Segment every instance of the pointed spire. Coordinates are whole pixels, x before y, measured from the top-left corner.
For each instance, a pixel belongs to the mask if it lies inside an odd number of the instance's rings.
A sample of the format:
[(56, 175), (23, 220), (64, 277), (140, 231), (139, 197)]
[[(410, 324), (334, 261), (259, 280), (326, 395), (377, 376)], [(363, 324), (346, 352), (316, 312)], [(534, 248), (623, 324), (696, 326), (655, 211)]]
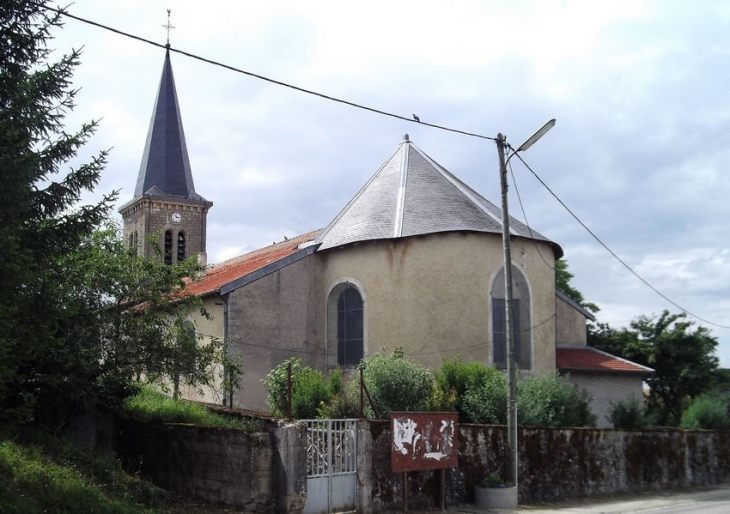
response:
[(172, 196), (203, 200), (195, 192), (176, 92), (170, 57), (169, 47), (166, 51), (161, 80), (147, 138), (134, 195), (138, 197), (146, 193), (158, 196)]

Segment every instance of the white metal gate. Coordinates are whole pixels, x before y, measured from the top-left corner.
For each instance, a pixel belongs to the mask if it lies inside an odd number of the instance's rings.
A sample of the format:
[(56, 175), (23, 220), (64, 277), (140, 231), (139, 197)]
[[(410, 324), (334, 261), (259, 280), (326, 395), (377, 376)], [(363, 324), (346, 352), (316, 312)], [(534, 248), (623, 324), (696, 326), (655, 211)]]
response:
[(320, 419), (318, 420), (303, 420), (307, 425), (307, 499), (303, 514), (326, 514), (338, 512), (354, 512), (357, 508), (357, 439), (357, 419)]

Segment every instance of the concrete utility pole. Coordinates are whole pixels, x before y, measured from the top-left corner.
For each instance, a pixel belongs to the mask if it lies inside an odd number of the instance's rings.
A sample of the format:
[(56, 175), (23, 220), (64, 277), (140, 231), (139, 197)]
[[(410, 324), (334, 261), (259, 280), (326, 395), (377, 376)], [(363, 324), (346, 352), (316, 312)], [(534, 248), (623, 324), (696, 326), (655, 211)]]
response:
[(513, 297), (508, 200), (507, 164), (511, 158), (519, 152), (527, 150), (555, 125), (555, 118), (548, 122), (505, 159), (505, 150), (508, 146), (504, 134), (498, 133), (496, 140), (499, 157), (502, 207), (502, 231), (504, 251), (505, 289), (505, 339), (507, 354), (508, 405), (507, 423), (508, 427), (509, 465), (509, 475), (508, 479), (513, 487), (518, 487), (518, 474), (519, 466), (517, 420), (517, 410), (516, 406), (517, 398), (516, 386), (517, 380), (517, 364), (515, 358), (515, 345), (513, 315)]

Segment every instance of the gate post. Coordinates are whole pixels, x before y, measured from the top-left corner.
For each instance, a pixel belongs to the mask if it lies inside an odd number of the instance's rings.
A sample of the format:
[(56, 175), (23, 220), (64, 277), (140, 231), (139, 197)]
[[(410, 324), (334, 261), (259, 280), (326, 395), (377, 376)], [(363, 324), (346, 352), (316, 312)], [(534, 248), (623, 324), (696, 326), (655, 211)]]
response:
[(306, 469), (307, 459), (306, 440), (307, 436), (305, 427), (302, 423), (286, 424), (281, 422), (271, 429), (275, 445), (275, 460), (272, 464), (276, 469), (278, 478), (276, 490), (271, 492), (276, 496), (278, 511), (287, 514), (297, 514), (302, 511), (306, 502), (307, 484), (307, 473)]

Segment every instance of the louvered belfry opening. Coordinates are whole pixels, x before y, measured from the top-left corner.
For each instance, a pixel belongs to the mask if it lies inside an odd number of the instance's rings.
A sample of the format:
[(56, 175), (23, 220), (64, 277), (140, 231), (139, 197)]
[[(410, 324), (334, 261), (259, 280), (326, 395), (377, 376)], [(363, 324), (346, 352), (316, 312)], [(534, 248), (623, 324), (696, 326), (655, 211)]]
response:
[(179, 231), (177, 238), (177, 262), (183, 261), (186, 257), (186, 239), (184, 231)]
[(164, 237), (164, 263), (169, 265), (172, 264), (172, 250), (173, 246), (172, 235), (172, 231), (166, 230)]

